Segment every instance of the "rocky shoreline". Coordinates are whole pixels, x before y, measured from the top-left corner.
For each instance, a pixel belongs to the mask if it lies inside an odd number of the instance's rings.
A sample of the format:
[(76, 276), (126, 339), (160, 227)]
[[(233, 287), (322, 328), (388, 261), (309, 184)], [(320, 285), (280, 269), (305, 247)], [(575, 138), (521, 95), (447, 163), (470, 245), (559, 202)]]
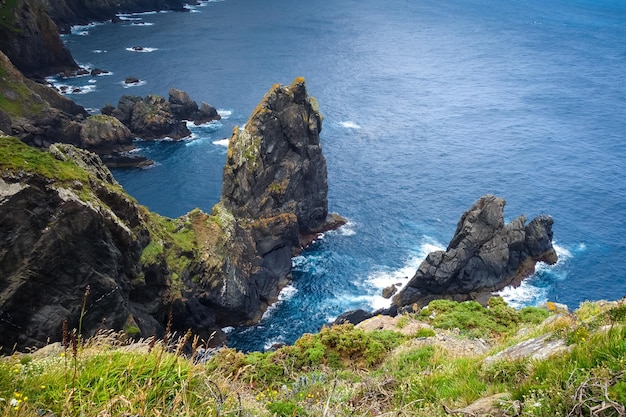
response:
[[(51, 88), (24, 77), (79, 69), (61, 44), (52, 19), (66, 25), (115, 16), (115, 12), (183, 8), (180, 0), (129, 0), (115, 5), (107, 0), (92, 2), (89, 11), (81, 0), (66, 0), (51, 12), (32, 0), (17, 1), (15, 20), (0, 28), (9, 41), (0, 54), (0, 91), (5, 99), (0, 107), (0, 271), (0, 330), (3, 353), (38, 346), (61, 338), (63, 321), (90, 336), (104, 328), (124, 331), (134, 337), (164, 336), (166, 329), (181, 332), (189, 330), (208, 343), (219, 344), (226, 338), (220, 328), (256, 323), (291, 277), (291, 260), (323, 232), (342, 226), (347, 220), (328, 211), (327, 167), (320, 140), (322, 117), (314, 99), (308, 96), (304, 79), (296, 78), (290, 86), (274, 85), (258, 105), (243, 128), (235, 128), (229, 141), (220, 201), (209, 214), (195, 210), (178, 219), (168, 219), (147, 211), (123, 191), (105, 166), (145, 166), (152, 162), (143, 157), (128, 154), (136, 137), (152, 140), (168, 137), (177, 140), (190, 135), (185, 121), (201, 124), (221, 118), (213, 106), (203, 102), (200, 106), (183, 91), (170, 89), (168, 99), (155, 95), (121, 97), (117, 106), (107, 105), (95, 116)], [(502, 199), (487, 194), (462, 216), (448, 250), (431, 253), (404, 289), (394, 296), (392, 307), (378, 313), (394, 315), (399, 311), (421, 308), (434, 299), (477, 300), (485, 304), (493, 291), (518, 282), (532, 273), (537, 262), (556, 263), (556, 254), (552, 246), (552, 218), (543, 215), (526, 224), (524, 215), (505, 226)], [(22, 48), (37, 46), (42, 38), (50, 40), (41, 56), (19, 55)], [(344, 316), (340, 320), (361, 321), (372, 313), (362, 312)], [(21, 146), (21, 142), (48, 152), (42, 152)], [(22, 140), (2, 136), (2, 132)]]

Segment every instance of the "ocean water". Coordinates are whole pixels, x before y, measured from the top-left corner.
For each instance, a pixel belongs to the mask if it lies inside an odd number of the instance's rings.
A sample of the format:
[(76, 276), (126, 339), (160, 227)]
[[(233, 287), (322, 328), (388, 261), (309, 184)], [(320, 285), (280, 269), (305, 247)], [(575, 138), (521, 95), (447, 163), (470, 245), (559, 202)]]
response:
[[(506, 199), (505, 215), (508, 221), (523, 213), (529, 218), (545, 213), (554, 216), (554, 241), (561, 259), (554, 267), (541, 266), (520, 288), (503, 290), (504, 297), (514, 306), (535, 305), (551, 299), (574, 308), (585, 300), (616, 299), (626, 295), (626, 2), (615, 0), (568, 0), (538, 1), (462, 0), (294, 2), (285, 0), (226, 0), (201, 2), (187, 13), (158, 13), (124, 16), (121, 24), (100, 24), (77, 28), (64, 38), (79, 64), (109, 70), (109, 75), (55, 81), (82, 88), (80, 93), (71, 95), (78, 103), (95, 110), (107, 103), (116, 104), (121, 95), (166, 94), (170, 86), (187, 91), (193, 99), (213, 104), (224, 117), (220, 122), (193, 128), (193, 136), (183, 141), (138, 142), (139, 151), (158, 162), (150, 169), (114, 170), (114, 175), (139, 202), (164, 215), (177, 217), (198, 206), (207, 212), (219, 199), (226, 141), (235, 125), (243, 125), (258, 102), (274, 83), (288, 84), (297, 76), (305, 76), (309, 93), (317, 98), (325, 118), (321, 136), (328, 165), (330, 208), (351, 220), (344, 228), (326, 234), (294, 261), (293, 281), (256, 327), (229, 330), (229, 344), (243, 350), (260, 350), (279, 342), (291, 343), (304, 332), (314, 332), (344, 311), (357, 308), (373, 309), (386, 305), (379, 292), (387, 285), (407, 282), (427, 253), (446, 246), (462, 213), (482, 195), (490, 192)], [(130, 75), (141, 79), (140, 85), (125, 88), (122, 81)]]

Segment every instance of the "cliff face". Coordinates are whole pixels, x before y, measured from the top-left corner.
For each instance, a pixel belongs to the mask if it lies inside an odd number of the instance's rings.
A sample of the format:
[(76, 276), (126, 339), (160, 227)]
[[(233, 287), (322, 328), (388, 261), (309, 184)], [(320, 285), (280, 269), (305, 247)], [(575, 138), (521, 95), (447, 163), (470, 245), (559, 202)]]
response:
[[(222, 201), (208, 214), (195, 210), (178, 219), (168, 219), (150, 212), (125, 194), (96, 155), (69, 145), (53, 144), (47, 153), (27, 146), (16, 138), (0, 137), (0, 331), (3, 349), (8, 352), (15, 346), (21, 349), (60, 339), (63, 320), (68, 320), (69, 328), (81, 326), (84, 335), (91, 335), (101, 328), (124, 330), (132, 336), (162, 335), (171, 317), (171, 329), (183, 332), (190, 329), (205, 340), (222, 341), (221, 327), (255, 322), (277, 297), (279, 291), (290, 279), (292, 255), (301, 249), (308, 235), (343, 223), (337, 215), (329, 216), (326, 204), (326, 167), (319, 141), (321, 117), (312, 107), (302, 79), (289, 87), (275, 86), (261, 103), (243, 130), (235, 130), (229, 147)], [(89, 127), (97, 131), (109, 126), (107, 120)], [(272, 124), (282, 117), (282, 124)]]
[(532, 274), (537, 262), (556, 263), (558, 258), (552, 244), (552, 218), (548, 216), (539, 216), (526, 225), (526, 219), (523, 214), (505, 226), (503, 209), (506, 203), (503, 199), (490, 195), (482, 196), (461, 218), (454, 235), (446, 251), (431, 252), (419, 267), (416, 273), (403, 290), (394, 297), (394, 304), (399, 307), (417, 304), (422, 307), (432, 300), (442, 298), (451, 299), (456, 301), (477, 300), (484, 303), (493, 293), (509, 285), (519, 285), (522, 279)]
[(18, 0), (8, 27), (0, 27), (0, 50), (4, 52), (18, 69), (29, 77), (39, 77), (69, 69), (77, 69), (78, 66), (61, 40), (56, 26), (41, 2), (32, 0)]
[(187, 10), (183, 7), (186, 2), (182, 0), (45, 0), (43, 3), (46, 10), (49, 15), (58, 26), (62, 33), (68, 33), (71, 25), (84, 24), (95, 21), (103, 21), (115, 19), (117, 13), (129, 13), (159, 10), (165, 10), (182, 11)]

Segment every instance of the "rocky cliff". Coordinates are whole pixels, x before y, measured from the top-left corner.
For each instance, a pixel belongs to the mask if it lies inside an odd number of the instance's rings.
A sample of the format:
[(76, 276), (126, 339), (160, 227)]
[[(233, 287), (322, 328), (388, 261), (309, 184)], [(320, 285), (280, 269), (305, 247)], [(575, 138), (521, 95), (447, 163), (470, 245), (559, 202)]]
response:
[(69, 69), (78, 69), (78, 66), (61, 40), (56, 25), (47, 13), (45, 6), (48, 2), (29, 0), (17, 0), (10, 9), (6, 5), (1, 7), (7, 7), (7, 25), (0, 25), (0, 51), (4, 52), (18, 69), (29, 77), (39, 78), (49, 74)]
[(122, 12), (138, 12), (156, 10), (184, 10), (184, 0), (13, 0), (0, 4), (0, 51), (4, 52), (18, 69), (30, 78), (38, 78), (55, 73), (78, 70), (78, 66), (60, 38), (59, 32), (68, 33), (71, 25), (84, 24), (95, 21), (116, 20), (116, 14)]
[(394, 305), (400, 307), (416, 304), (421, 307), (433, 300), (443, 298), (457, 301), (476, 300), (485, 303), (493, 292), (510, 285), (519, 285), (522, 279), (532, 274), (537, 262), (552, 264), (557, 263), (557, 255), (552, 245), (552, 229), (553, 219), (548, 216), (539, 216), (526, 225), (526, 217), (522, 215), (505, 225), (504, 220), (504, 212), (505, 200), (491, 195), (485, 195), (478, 200), (460, 219), (453, 237), (445, 251), (437, 251), (429, 254), (405, 288), (393, 298)]
[(344, 220), (337, 215), (329, 215), (327, 205), (327, 171), (319, 136), (322, 124), (322, 118), (312, 98), (308, 97), (304, 80), (298, 77), (290, 86), (274, 85), (255, 110), (243, 128), (235, 128), (230, 139), (223, 177), (222, 197), (214, 212), (228, 238), (223, 247), (227, 259), (222, 265), (221, 275), (231, 277), (229, 281), (215, 280), (216, 275), (206, 276), (203, 280), (208, 286), (220, 288), (220, 297), (206, 300), (222, 309), (225, 314), (238, 318), (243, 323), (257, 320), (268, 305), (277, 299), (279, 289), (287, 283), (291, 275), (291, 257), (302, 249), (316, 233), (343, 225)]
[[(318, 134), (321, 127), (321, 117), (308, 98), (303, 80), (299, 79), (289, 87), (276, 86), (268, 93), (243, 129), (235, 129), (231, 139), (225, 169), (222, 201), (208, 214), (195, 210), (178, 219), (168, 219), (152, 213), (138, 204), (122, 190), (96, 155), (69, 145), (52, 144), (46, 152), (27, 146), (16, 138), (0, 137), (0, 324), (1, 344), (4, 352), (43, 344), (48, 340), (60, 340), (62, 321), (90, 336), (103, 327), (122, 330), (133, 336), (163, 335), (167, 322), (171, 321), (171, 329), (183, 332), (190, 329), (205, 340), (222, 341), (221, 327), (249, 323), (259, 319), (268, 305), (276, 300), (279, 291), (290, 279), (292, 255), (300, 250), (312, 233), (342, 224), (339, 216), (328, 216), (326, 170)], [(258, 183), (266, 181), (265, 189)]]

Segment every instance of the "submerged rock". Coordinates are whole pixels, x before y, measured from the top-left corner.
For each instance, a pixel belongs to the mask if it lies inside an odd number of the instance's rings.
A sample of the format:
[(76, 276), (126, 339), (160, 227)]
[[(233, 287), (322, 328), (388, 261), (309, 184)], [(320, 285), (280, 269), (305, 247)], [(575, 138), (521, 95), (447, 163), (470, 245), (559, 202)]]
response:
[(434, 299), (445, 298), (457, 301), (474, 300), (485, 303), (492, 293), (510, 285), (519, 285), (522, 279), (533, 274), (536, 262), (556, 263), (558, 258), (552, 244), (552, 229), (553, 219), (549, 216), (538, 216), (525, 226), (526, 219), (523, 214), (505, 226), (503, 210), (506, 201), (492, 195), (484, 195), (460, 219), (455, 233), (446, 251), (437, 251), (429, 254), (405, 288), (393, 298), (394, 304), (400, 307), (416, 304), (424, 306)]

